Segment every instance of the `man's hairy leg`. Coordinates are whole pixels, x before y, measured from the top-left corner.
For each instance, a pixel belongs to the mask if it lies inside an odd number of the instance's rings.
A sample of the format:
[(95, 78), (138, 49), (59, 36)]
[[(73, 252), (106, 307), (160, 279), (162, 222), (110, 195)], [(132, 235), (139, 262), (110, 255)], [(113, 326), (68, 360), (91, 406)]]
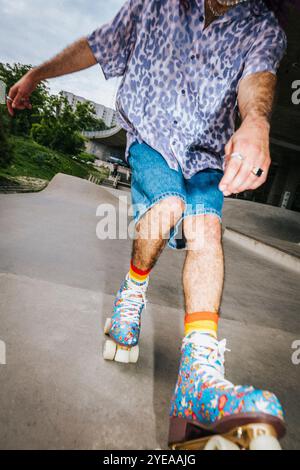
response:
[(184, 222), (184, 231), (188, 246), (183, 272), (183, 283), (185, 299), (186, 312), (213, 312), (218, 313), (222, 294), (224, 277), (224, 265), (223, 250), (221, 240), (221, 225), (217, 217), (212, 215), (201, 215), (199, 216), (186, 218)]
[(147, 270), (152, 269), (164, 248), (167, 242), (170, 230), (177, 222), (181, 217), (184, 210), (184, 204), (182, 200), (176, 197), (169, 197), (157, 204), (147, 212), (137, 225), (136, 230), (136, 238), (133, 244), (132, 261), (135, 266), (142, 270)]

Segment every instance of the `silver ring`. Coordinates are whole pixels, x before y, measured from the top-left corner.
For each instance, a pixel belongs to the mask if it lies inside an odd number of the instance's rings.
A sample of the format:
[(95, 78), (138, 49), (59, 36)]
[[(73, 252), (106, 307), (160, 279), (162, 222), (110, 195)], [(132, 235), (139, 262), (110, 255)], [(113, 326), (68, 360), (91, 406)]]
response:
[(258, 167), (254, 167), (252, 171), (253, 175), (257, 177), (261, 177), (265, 172), (260, 168)]
[(237, 152), (235, 152), (231, 154), (230, 157), (232, 158), (236, 158), (240, 160), (241, 161), (245, 160), (244, 159), (244, 156), (241, 154)]
[(6, 100), (9, 101), (13, 102), (13, 99), (8, 96), (6, 96)]

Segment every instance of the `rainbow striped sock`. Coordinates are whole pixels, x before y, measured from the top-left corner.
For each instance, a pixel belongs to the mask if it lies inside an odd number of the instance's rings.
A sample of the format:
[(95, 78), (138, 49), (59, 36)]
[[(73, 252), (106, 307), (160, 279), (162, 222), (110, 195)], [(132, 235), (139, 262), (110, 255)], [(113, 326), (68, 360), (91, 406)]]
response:
[(209, 334), (217, 339), (217, 334), (219, 315), (214, 312), (195, 312), (193, 313), (186, 313), (185, 318), (184, 324), (185, 328), (185, 335), (186, 335), (194, 331), (200, 331), (204, 333)]
[(132, 261), (131, 261), (130, 265), (129, 276), (130, 280), (138, 284), (145, 284), (148, 279), (151, 269), (145, 270), (145, 271), (140, 269), (135, 266), (134, 265)]

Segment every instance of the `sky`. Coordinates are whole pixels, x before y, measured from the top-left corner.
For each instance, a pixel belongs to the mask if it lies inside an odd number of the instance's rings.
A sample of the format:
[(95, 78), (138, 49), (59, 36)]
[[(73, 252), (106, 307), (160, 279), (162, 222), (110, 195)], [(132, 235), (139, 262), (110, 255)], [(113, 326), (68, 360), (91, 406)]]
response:
[[(90, 33), (95, 29), (113, 18), (125, 0), (0, 0), (0, 62), (29, 64), (35, 66), (50, 58), (77, 39)], [(115, 95), (120, 79), (105, 80), (99, 64), (91, 68), (71, 75), (49, 80), (48, 85), (52, 93), (57, 93), (62, 90), (69, 91), (101, 104), (114, 108)]]

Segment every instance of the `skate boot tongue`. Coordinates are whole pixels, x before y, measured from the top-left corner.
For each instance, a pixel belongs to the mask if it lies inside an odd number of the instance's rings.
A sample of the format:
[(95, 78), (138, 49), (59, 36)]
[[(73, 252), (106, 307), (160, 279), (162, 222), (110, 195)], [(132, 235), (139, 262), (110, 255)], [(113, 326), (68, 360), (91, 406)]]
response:
[(220, 342), (209, 334), (206, 334), (202, 332), (193, 332), (186, 336), (183, 341), (183, 348), (189, 345), (192, 349), (191, 354), (193, 358), (193, 367), (197, 372), (201, 381), (212, 382), (226, 388), (231, 388), (235, 386), (231, 383), (224, 378), (224, 366), (225, 360), (224, 356), (225, 352), (230, 350), (226, 348), (226, 339), (224, 339)]

